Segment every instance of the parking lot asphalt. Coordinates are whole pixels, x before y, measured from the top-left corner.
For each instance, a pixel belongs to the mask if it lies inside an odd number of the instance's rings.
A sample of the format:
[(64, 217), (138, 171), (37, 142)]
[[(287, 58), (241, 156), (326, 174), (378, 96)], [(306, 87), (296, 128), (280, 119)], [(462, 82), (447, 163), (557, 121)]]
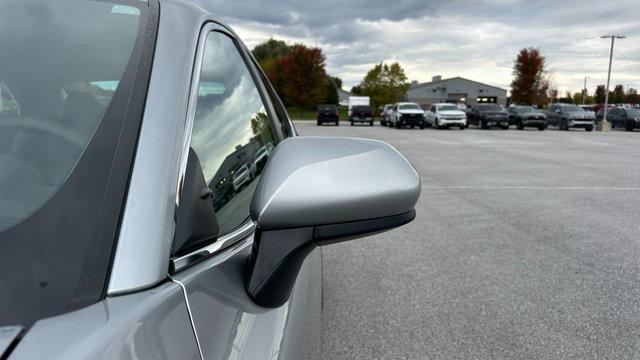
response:
[(322, 344), (325, 359), (640, 359), (640, 133), (538, 130), (398, 130), (384, 127), (316, 126), (314, 122), (295, 122), (301, 135), (345, 136), (381, 139), (393, 145), (411, 161), (422, 179), (422, 194), (416, 208), (418, 217), (408, 225), (383, 234), (323, 248), (323, 279), (324, 299)]

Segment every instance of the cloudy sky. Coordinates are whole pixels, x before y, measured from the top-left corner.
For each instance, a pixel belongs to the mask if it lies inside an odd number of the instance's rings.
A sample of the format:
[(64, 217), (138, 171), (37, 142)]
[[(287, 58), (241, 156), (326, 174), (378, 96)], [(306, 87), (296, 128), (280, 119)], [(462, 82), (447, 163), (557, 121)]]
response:
[(248, 46), (252, 47), (270, 37), (321, 47), (327, 58), (328, 73), (343, 78), (346, 90), (356, 84), (374, 64), (383, 61), (399, 61), (405, 69), (410, 80), (429, 81), (434, 74), (446, 77), (461, 76), (508, 89), (512, 75), (512, 64), (518, 50), (523, 47), (539, 47), (547, 58), (548, 68), (556, 85), (561, 91), (570, 90), (580, 91), (585, 76), (589, 76), (588, 86), (592, 92), (596, 84), (605, 83), (610, 42), (599, 37), (610, 33), (623, 34), (630, 37), (616, 43), (612, 82), (640, 88), (640, 0), (447, 0), (346, 1), (324, 0), (257, 0), (239, 1), (215, 0), (219, 15), (238, 32)]

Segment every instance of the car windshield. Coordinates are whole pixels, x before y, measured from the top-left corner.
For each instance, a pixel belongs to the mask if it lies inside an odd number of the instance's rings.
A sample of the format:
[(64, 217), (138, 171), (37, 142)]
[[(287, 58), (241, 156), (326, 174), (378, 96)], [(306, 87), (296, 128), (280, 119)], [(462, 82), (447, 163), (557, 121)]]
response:
[(628, 116), (632, 117), (636, 117), (640, 116), (640, 109), (634, 108), (627, 108), (626, 111), (628, 115)]
[[(30, 325), (39, 318), (52, 316), (98, 300), (102, 295), (114, 237), (105, 232), (99, 241), (96, 237), (103, 220), (113, 224), (113, 234), (117, 231), (117, 213), (110, 218), (103, 218), (111, 205), (104, 204), (109, 178), (113, 176), (114, 156), (127, 114), (127, 104), (131, 97), (142, 40), (145, 34), (148, 5), (140, 1), (119, 2), (72, 0), (41, 1), (33, 0), (5, 0), (0, 2), (0, 317), (0, 325)], [(111, 190), (107, 196), (116, 203), (124, 196), (126, 173), (122, 193)], [(121, 205), (113, 205), (118, 214)]]
[(441, 105), (443, 106), (438, 106), (438, 111), (454, 111), (459, 110), (457, 111), (461, 110), (456, 107), (458, 106), (452, 105)]
[(538, 110), (531, 106), (524, 106), (516, 108), (518, 113), (522, 114), (529, 113), (534, 113)]
[(482, 105), (478, 105), (478, 110), (485, 111), (503, 111), (502, 106), (495, 104), (484, 104)]
[(354, 111), (358, 111), (363, 112), (371, 111), (371, 107), (369, 106), (354, 106), (353, 109)]
[(581, 108), (581, 107), (573, 105), (562, 105), (564, 106), (560, 106), (563, 112), (582, 112), (585, 110)]
[(399, 110), (421, 110), (420, 106), (416, 104), (405, 104), (399, 106)]
[(337, 110), (335, 106), (331, 105), (320, 105), (318, 108), (319, 111), (335, 111)]

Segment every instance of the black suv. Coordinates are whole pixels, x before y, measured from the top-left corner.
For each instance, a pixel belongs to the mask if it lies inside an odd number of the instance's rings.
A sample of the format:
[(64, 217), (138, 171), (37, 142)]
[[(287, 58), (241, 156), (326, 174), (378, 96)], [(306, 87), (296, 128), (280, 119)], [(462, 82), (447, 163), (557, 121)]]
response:
[(319, 105), (317, 112), (317, 125), (319, 126), (325, 123), (332, 123), (338, 126), (340, 118), (339, 113), (337, 106), (333, 105)]
[(510, 124), (514, 124), (518, 130), (522, 130), (526, 127), (534, 127), (541, 131), (547, 129), (547, 122), (546, 115), (534, 107), (532, 106), (512, 106), (508, 108), (509, 120)]
[(640, 109), (636, 108), (613, 108), (608, 110), (607, 115), (607, 120), (611, 122), (613, 128), (623, 128), (627, 131), (632, 131), (637, 128), (640, 128)]
[(570, 104), (552, 104), (547, 112), (547, 120), (549, 125), (557, 126), (561, 130), (569, 130), (569, 128), (583, 128), (587, 131), (592, 131), (594, 127), (595, 115), (593, 112), (587, 111), (576, 105)]
[(469, 123), (474, 125), (482, 129), (487, 129), (491, 127), (499, 127), (506, 130), (509, 129), (509, 114), (501, 105), (495, 104), (478, 104), (473, 106), (469, 112)]

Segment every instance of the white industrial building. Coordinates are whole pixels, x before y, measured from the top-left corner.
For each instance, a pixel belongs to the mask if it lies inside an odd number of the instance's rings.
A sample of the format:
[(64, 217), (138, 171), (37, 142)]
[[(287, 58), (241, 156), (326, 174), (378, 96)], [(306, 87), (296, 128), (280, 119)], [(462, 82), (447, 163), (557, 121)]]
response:
[(490, 85), (481, 83), (460, 77), (455, 77), (447, 79), (442, 79), (441, 76), (434, 76), (431, 82), (423, 83), (410, 87), (405, 97), (405, 100), (418, 103), (423, 106), (427, 106), (436, 103), (446, 102), (461, 103), (465, 103), (469, 105), (480, 103), (497, 103), (506, 106), (507, 100), (507, 90)]

